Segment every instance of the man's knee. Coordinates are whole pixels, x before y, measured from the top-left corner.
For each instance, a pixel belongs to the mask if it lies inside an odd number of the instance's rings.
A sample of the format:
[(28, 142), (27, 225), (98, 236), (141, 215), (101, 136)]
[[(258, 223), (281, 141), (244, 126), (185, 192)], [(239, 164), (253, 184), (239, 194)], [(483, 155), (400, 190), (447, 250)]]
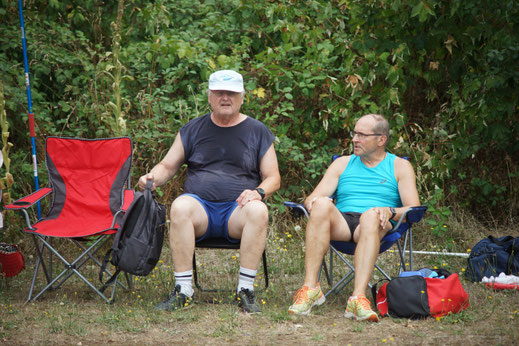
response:
[(330, 217), (332, 208), (336, 208), (331, 199), (327, 197), (319, 197), (313, 202), (310, 214), (310, 218), (317, 218)]
[(380, 217), (378, 213), (374, 209), (370, 209), (361, 214), (359, 221), (360, 231), (362, 234), (367, 235), (371, 232), (372, 235), (384, 235), (380, 233), (385, 233), (383, 229), (381, 228), (380, 223)]
[(200, 210), (204, 208), (194, 199), (186, 197), (179, 197), (173, 201), (170, 210), (171, 230), (174, 231), (181, 228), (187, 223), (191, 223), (194, 227), (203, 221), (200, 220)]
[(195, 207), (194, 203), (196, 203), (196, 201), (192, 201), (188, 199), (184, 198), (176, 198), (178, 199), (174, 200), (171, 206), (170, 211), (171, 218), (173, 219), (173, 217), (178, 218), (186, 217), (190, 215)]
[(268, 222), (268, 209), (265, 203), (258, 201), (251, 201), (244, 206), (244, 211), (246, 219), (244, 220), (249, 221), (266, 226)]
[(364, 228), (361, 226), (377, 226), (380, 224), (379, 215), (374, 209), (370, 209), (361, 214), (359, 221), (361, 228)]

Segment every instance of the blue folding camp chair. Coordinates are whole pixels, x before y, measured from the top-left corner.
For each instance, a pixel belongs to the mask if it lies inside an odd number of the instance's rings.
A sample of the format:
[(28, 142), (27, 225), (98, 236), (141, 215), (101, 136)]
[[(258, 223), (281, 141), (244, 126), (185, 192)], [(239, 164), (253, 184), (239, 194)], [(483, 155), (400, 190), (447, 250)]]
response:
[[(415, 206), (407, 210), (400, 218), (396, 225), (385, 235), (381, 241), (379, 254), (384, 252), (391, 248), (395, 243), (397, 244), (400, 262), (399, 267), (399, 273), (403, 271), (412, 270), (413, 266), (413, 255), (412, 228), (413, 224), (421, 221), (428, 206)], [(324, 271), (327, 281), (331, 288), (324, 296), (337, 293), (354, 278), (355, 268), (344, 255), (353, 255), (355, 252), (356, 244), (352, 242), (332, 241), (330, 243), (329, 265), (327, 265), (325, 258), (321, 267), (321, 272)], [(349, 268), (345, 275), (335, 282), (334, 277), (334, 255), (339, 259)], [(284, 202), (285, 206), (289, 207), (293, 215), (309, 217), (309, 215), (303, 204), (291, 202)], [(385, 272), (379, 265), (375, 264), (375, 268), (387, 279), (391, 279), (390, 275)], [(332, 161), (340, 156), (336, 155), (332, 157)], [(404, 255), (408, 253), (407, 257)]]

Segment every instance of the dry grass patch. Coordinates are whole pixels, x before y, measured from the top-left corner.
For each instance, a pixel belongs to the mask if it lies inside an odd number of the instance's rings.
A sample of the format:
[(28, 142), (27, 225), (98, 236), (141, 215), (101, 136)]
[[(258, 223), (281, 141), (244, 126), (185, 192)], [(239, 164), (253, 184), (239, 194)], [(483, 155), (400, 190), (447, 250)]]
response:
[[(301, 286), (304, 272), (304, 225), (285, 217), (274, 218), (269, 235), (267, 252), (271, 285), (268, 290), (257, 294), (264, 313), (257, 315), (248, 315), (241, 312), (228, 293), (202, 293), (195, 290), (196, 304), (191, 308), (173, 313), (155, 311), (153, 307), (174, 287), (171, 261), (168, 248), (164, 249), (161, 261), (150, 276), (135, 278), (133, 289), (118, 291), (116, 303), (110, 305), (104, 304), (94, 293), (75, 279), (60, 289), (44, 294), (36, 303), (25, 303), (32, 272), (27, 268), (17, 277), (3, 281), (0, 290), (0, 339), (2, 343), (19, 345), (34, 344), (168, 344), (172, 343), (193, 344), (446, 344), (504, 345), (516, 344), (519, 339), (519, 292), (492, 291), (480, 284), (463, 281), (463, 270), (467, 259), (456, 257), (415, 255), (415, 267), (442, 267), (459, 273), (465, 288), (469, 294), (471, 307), (462, 313), (439, 319), (411, 320), (385, 318), (378, 324), (350, 321), (343, 317), (346, 299), (351, 292), (351, 285), (313, 311), (311, 316), (290, 316), (287, 311), (294, 293)], [(488, 235), (519, 234), (512, 228), (494, 228), (492, 232), (472, 221), (454, 222), (446, 227), (448, 236), (441, 238), (427, 233), (427, 226), (423, 225), (415, 231), (415, 249), (464, 252), (482, 237)], [(237, 283), (239, 253), (232, 250), (197, 250), (198, 261), (201, 265), (200, 282), (206, 286), (234, 289)], [(395, 253), (388, 252), (381, 257), (385, 268), (394, 272)], [(263, 288), (263, 279), (257, 279), (258, 289)], [(92, 268), (91, 279), (96, 280), (97, 271)], [(25, 252), (29, 266), (33, 262)], [(215, 299), (223, 304), (207, 303)], [(264, 275), (260, 265), (259, 276)], [(323, 289), (328, 287), (322, 279)]]

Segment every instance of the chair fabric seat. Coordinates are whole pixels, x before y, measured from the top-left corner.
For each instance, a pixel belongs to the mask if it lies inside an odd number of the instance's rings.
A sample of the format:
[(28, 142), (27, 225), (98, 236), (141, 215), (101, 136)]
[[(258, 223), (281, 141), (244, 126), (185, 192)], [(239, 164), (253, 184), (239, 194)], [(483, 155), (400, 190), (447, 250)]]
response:
[[(379, 254), (383, 253), (393, 246), (395, 242), (401, 238), (408, 231), (409, 227), (409, 223), (402, 223), (396, 231), (386, 234), (382, 240), (380, 245)], [(352, 242), (347, 242), (330, 240), (330, 244), (333, 246), (339, 251), (346, 254), (353, 255), (355, 251), (356, 244)]]
[(68, 238), (72, 238), (92, 236), (102, 234), (112, 234), (117, 232), (118, 226), (117, 222), (113, 228), (112, 226), (112, 222), (114, 215), (89, 215), (89, 217), (80, 218), (76, 218), (71, 221), (64, 218), (63, 219), (43, 220), (38, 222), (33, 226), (34, 230), (25, 228), (24, 232), (38, 234), (44, 236)]

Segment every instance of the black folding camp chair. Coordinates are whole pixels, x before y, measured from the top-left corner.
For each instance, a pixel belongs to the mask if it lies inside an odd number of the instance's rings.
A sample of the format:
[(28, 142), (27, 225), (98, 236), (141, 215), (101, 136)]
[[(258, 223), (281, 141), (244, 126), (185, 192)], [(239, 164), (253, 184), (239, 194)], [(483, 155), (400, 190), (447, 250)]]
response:
[[(240, 249), (240, 243), (230, 243), (227, 239), (223, 238), (213, 238), (211, 239), (206, 239), (196, 243), (194, 247), (198, 248), (225, 249)], [(203, 288), (200, 284), (198, 280), (198, 269), (196, 259), (196, 248), (193, 257), (193, 269), (194, 281), (196, 286), (200, 291), (205, 292), (222, 292), (233, 291), (235, 290), (221, 289), (209, 289)], [(268, 271), (266, 253), (264, 250), (262, 257), (264, 273), (264, 277), (265, 285), (264, 289), (267, 289), (269, 284)]]
[[(132, 143), (130, 138), (88, 139), (49, 137), (46, 141), (45, 161), (49, 175), (49, 187), (41, 189), (28, 196), (24, 197), (5, 207), (9, 210), (20, 210), (24, 213), (27, 225), (23, 231), (32, 235), (38, 256), (28, 296), (28, 301), (34, 301), (47, 291), (61, 287), (67, 279), (75, 275), (108, 303), (113, 301), (117, 284), (115, 284), (110, 297), (105, 296), (86, 276), (83, 272), (86, 263), (94, 263), (101, 267), (101, 261), (96, 255), (105, 242), (109, 240), (119, 227), (120, 217), (130, 204), (133, 198), (133, 191), (129, 189), (132, 158)], [(32, 224), (27, 209), (46, 196), (52, 196), (48, 213), (44, 218)], [(75, 258), (70, 259), (72, 250), (58, 246), (63, 238), (71, 242), (79, 249), (79, 255)], [(46, 286), (37, 294), (33, 296), (40, 266), (43, 270)], [(63, 263), (62, 270), (57, 276), (53, 272), (53, 256)], [(127, 285), (131, 286), (131, 281), (127, 275)], [(50, 252), (47, 260), (46, 250)], [(112, 275), (107, 269), (107, 275)]]

